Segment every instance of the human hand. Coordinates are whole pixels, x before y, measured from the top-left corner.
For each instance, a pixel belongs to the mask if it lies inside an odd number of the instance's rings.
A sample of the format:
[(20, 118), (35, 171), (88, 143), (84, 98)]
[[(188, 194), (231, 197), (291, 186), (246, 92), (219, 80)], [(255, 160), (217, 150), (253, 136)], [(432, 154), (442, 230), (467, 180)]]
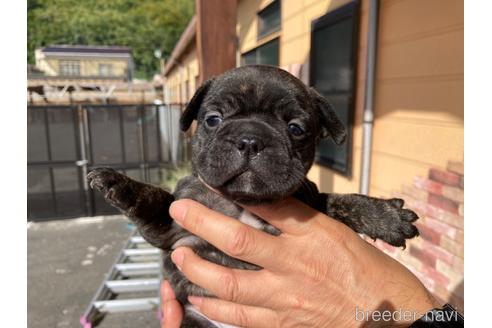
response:
[(355, 327), (365, 323), (356, 320), (356, 312), (369, 311), (405, 311), (415, 313), (417, 317), (399, 318), (409, 323), (414, 321), (421, 315), (438, 305), (418, 279), (401, 264), (366, 242), (346, 226), (294, 199), (288, 199), (273, 205), (245, 206), (247, 210), (261, 217), (283, 232), (280, 236), (273, 236), (248, 226), (236, 220), (211, 210), (196, 202), (189, 200), (178, 200), (171, 205), (170, 213), (177, 223), (192, 233), (206, 240), (230, 256), (261, 266), (263, 270), (255, 271), (241, 270), (223, 267), (202, 259), (189, 248), (183, 247), (176, 249), (172, 254), (172, 260), (189, 280), (213, 293), (217, 298), (211, 298), (190, 296), (189, 300), (198, 310), (211, 319), (243, 327)]

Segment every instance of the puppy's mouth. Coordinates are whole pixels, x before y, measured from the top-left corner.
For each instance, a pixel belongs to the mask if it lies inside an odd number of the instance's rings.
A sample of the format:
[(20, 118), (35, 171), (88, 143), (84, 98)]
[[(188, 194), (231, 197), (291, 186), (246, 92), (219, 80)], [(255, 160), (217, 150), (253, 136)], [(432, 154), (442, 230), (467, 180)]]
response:
[(202, 175), (198, 174), (198, 179), (209, 189), (235, 202), (246, 204), (255, 204), (272, 202), (282, 198), (295, 191), (296, 187), (284, 192), (273, 192), (266, 187), (264, 182), (258, 177), (254, 171), (246, 167), (246, 168), (236, 171), (232, 174), (229, 174), (220, 184), (209, 183)]
[(229, 168), (229, 170), (225, 169), (214, 168), (214, 171), (219, 171), (223, 174), (216, 174), (215, 178), (209, 180), (209, 175), (204, 172), (200, 172), (200, 168), (197, 169), (198, 176), (201, 182), (205, 184), (206, 186), (216, 190), (223, 188), (231, 183), (232, 181), (251, 169), (248, 162), (245, 161), (233, 169)]

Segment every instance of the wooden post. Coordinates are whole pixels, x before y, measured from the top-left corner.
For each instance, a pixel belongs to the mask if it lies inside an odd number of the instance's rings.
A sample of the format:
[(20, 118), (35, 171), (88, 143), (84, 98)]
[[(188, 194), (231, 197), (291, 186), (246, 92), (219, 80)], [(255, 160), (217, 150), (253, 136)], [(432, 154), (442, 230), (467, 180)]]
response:
[(237, 7), (236, 0), (196, 0), (197, 24), (197, 51), (199, 67), (199, 84), (212, 77), (220, 74), (232, 68), (236, 67), (236, 49), (237, 45), (236, 28), (236, 23)]

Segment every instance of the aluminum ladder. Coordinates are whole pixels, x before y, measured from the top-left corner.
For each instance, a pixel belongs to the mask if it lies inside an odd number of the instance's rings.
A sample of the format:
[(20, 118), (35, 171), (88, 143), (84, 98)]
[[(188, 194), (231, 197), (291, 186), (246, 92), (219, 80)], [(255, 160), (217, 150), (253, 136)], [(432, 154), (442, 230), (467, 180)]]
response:
[[(161, 277), (161, 253), (159, 249), (153, 247), (144, 240), (134, 228), (134, 230), (116, 259), (83, 315), (81, 316), (80, 321), (83, 328), (92, 328), (98, 325), (103, 319), (106, 314), (122, 312), (141, 311), (149, 311), (156, 310), (160, 304), (159, 292), (159, 288)], [(150, 294), (150, 297), (140, 298), (121, 298), (130, 293), (143, 293)]]

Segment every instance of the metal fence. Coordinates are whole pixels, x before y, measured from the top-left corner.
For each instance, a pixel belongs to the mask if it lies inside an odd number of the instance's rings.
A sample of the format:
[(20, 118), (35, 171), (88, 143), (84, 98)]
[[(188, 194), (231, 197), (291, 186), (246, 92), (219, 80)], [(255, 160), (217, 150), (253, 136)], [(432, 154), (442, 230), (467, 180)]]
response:
[(160, 185), (163, 177), (162, 170), (171, 168), (185, 159), (184, 142), (180, 134), (178, 122), (182, 105), (137, 105), (105, 105), (27, 106), (27, 121), (28, 141), (27, 147), (28, 199), (28, 220), (35, 221), (83, 216), (90, 216), (117, 213), (114, 209), (105, 203), (101, 195), (92, 191), (87, 184), (85, 177), (92, 168), (103, 166), (111, 167), (138, 180)]

